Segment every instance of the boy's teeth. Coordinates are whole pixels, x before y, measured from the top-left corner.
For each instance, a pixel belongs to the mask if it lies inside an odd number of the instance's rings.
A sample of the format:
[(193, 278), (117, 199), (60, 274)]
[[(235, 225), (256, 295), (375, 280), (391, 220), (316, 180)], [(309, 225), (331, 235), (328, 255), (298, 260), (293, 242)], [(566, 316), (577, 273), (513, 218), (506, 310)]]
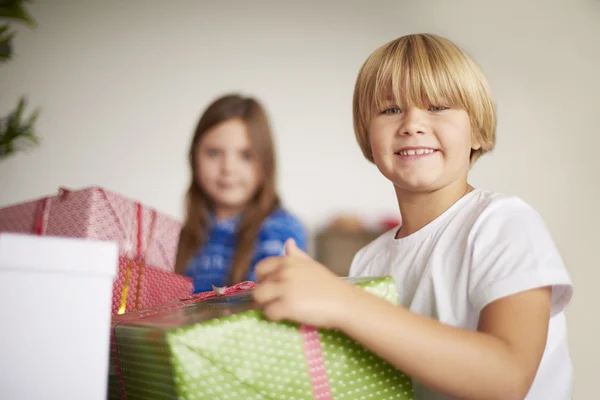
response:
[(403, 156), (420, 155), (433, 153), (435, 151), (431, 149), (415, 149), (413, 150), (408, 150), (400, 151), (399, 154)]

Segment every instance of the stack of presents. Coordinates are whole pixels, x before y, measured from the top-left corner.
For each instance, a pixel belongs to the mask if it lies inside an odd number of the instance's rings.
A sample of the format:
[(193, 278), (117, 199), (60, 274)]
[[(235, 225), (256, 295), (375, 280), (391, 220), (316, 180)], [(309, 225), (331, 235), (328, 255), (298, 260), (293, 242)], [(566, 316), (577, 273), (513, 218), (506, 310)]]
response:
[[(76, 238), (118, 243), (118, 263), (112, 285), (112, 295), (110, 332), (106, 332), (109, 356), (107, 397), (111, 399), (200, 399), (223, 400), (246, 399), (279, 399), (290, 400), (313, 399), (397, 399), (408, 400), (414, 398), (409, 378), (341, 333), (333, 330), (317, 330), (311, 327), (267, 321), (253, 304), (250, 293), (255, 284), (247, 281), (215, 292), (193, 294), (193, 284), (190, 279), (173, 272), (180, 222), (140, 203), (99, 187), (78, 190), (60, 190), (57, 194), (0, 209), (0, 234), (16, 233), (28, 236)], [(397, 302), (396, 286), (392, 278), (355, 279), (350, 282), (392, 302)]]

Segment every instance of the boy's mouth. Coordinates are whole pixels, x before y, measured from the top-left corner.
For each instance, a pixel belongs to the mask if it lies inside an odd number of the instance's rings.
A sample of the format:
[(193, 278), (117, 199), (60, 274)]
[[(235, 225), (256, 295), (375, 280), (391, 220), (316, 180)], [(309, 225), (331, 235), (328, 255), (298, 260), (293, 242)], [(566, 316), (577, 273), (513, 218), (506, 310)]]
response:
[(401, 156), (417, 156), (428, 155), (438, 151), (437, 149), (420, 147), (407, 147), (399, 150), (394, 153), (395, 154)]

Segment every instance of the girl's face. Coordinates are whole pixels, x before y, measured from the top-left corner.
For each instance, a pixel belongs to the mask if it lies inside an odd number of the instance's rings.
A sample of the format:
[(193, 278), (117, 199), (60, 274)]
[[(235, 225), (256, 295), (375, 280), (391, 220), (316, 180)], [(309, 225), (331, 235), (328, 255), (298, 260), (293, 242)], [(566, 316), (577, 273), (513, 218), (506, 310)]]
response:
[(220, 123), (206, 132), (199, 141), (196, 151), (195, 179), (212, 200), (216, 217), (221, 219), (230, 217), (243, 210), (256, 193), (261, 183), (261, 175), (259, 165), (254, 154), (245, 122), (239, 119), (232, 119)]

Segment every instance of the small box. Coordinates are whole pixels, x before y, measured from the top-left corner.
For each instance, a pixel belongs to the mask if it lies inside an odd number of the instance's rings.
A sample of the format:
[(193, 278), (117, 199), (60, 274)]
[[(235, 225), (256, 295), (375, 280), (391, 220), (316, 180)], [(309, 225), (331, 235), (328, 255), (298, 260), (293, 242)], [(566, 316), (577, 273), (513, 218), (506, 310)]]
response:
[(4, 400), (54, 399), (69, 400), (106, 400), (109, 353), (112, 291), (118, 263), (118, 245), (113, 242), (6, 233), (0, 233), (0, 320), (2, 324), (0, 331), (0, 397)]

